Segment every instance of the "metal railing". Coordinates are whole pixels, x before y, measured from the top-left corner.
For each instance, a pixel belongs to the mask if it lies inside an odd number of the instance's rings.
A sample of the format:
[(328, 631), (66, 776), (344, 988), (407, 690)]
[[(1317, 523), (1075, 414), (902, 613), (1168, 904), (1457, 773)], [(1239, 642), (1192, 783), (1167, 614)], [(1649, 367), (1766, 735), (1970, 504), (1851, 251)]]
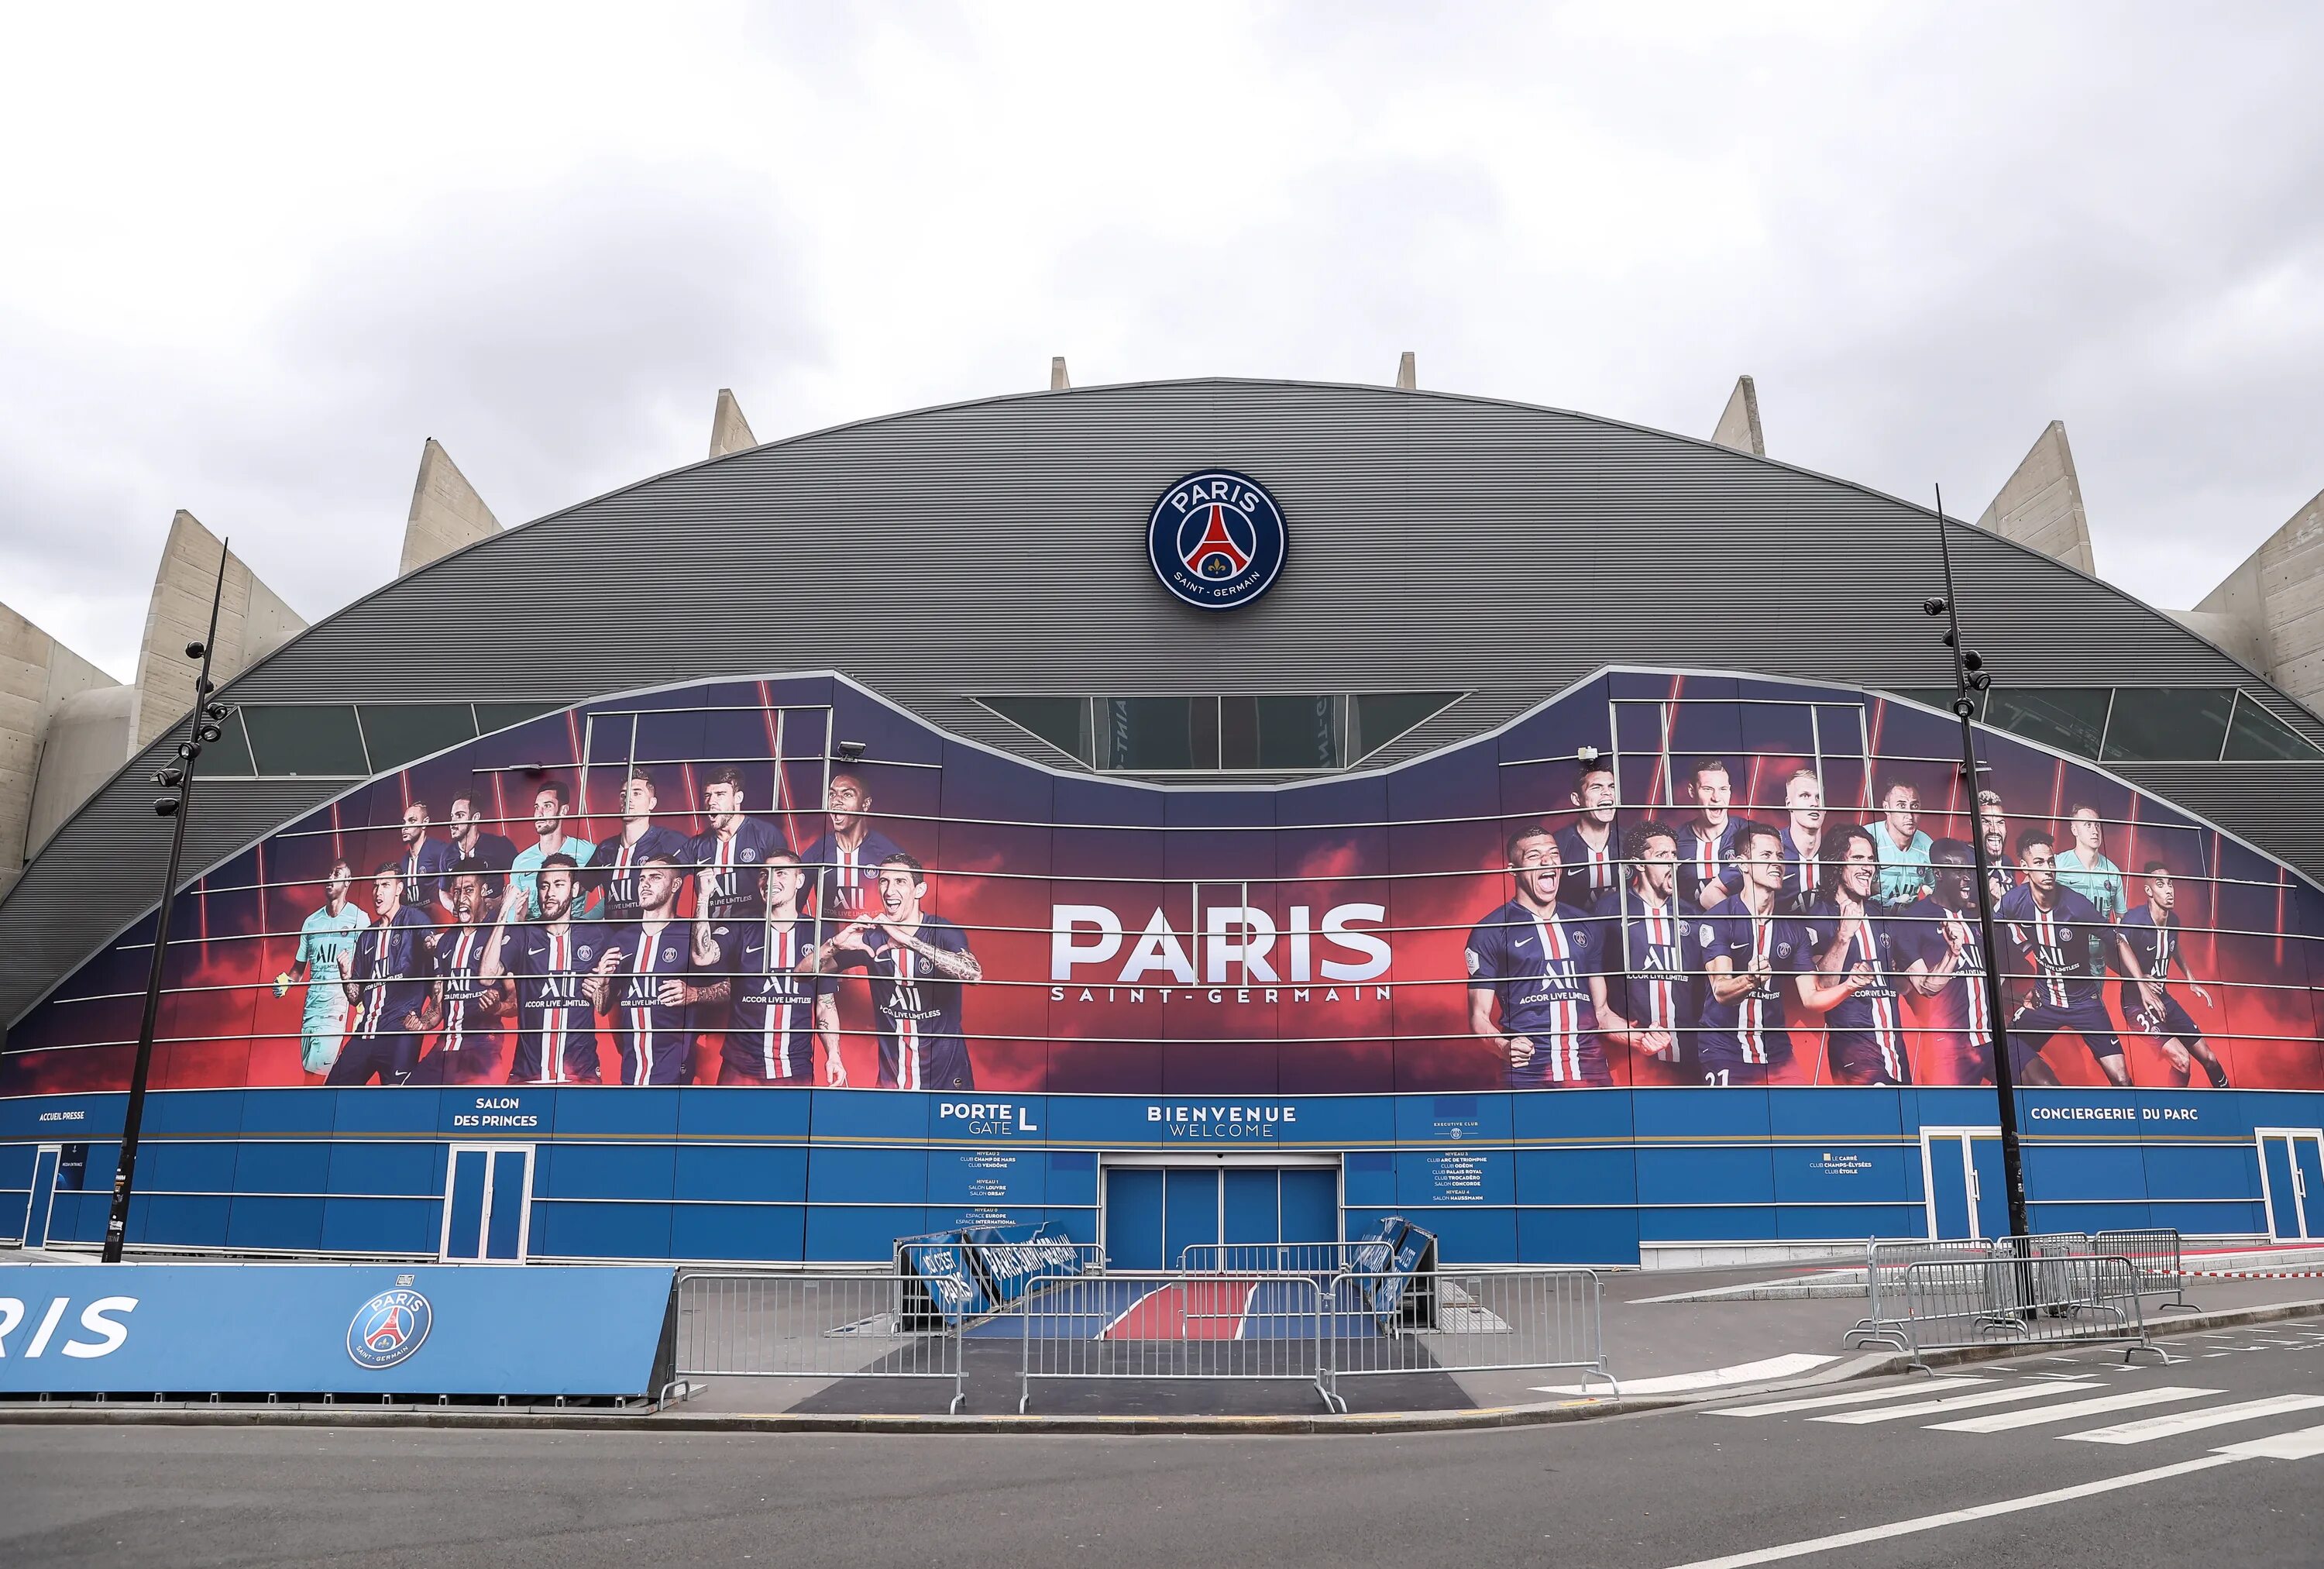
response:
[(1901, 1351), (1910, 1349), (1904, 1319), (1903, 1287), (1905, 1270), (1915, 1263), (1981, 1260), (2022, 1241), (2030, 1249), (2056, 1244), (2073, 1251), (2091, 1251), (2090, 1241), (2084, 1233), (2039, 1233), (2028, 1238), (1877, 1241), (1868, 1243), (1866, 1270), (1868, 1313), (1844, 1334), (1844, 1343), (1855, 1346), (1886, 1342)]
[(961, 1337), (955, 1326), (911, 1309), (906, 1298), (911, 1282), (890, 1275), (687, 1271), (678, 1278), (676, 1373), (680, 1380), (714, 1377), (788, 1379), (916, 1379), (948, 1380), (953, 1385), (948, 1411), (956, 1413), (965, 1399)]
[(2091, 1245), (2093, 1252), (2127, 1257), (2136, 1271), (2138, 1293), (2143, 1297), (2169, 1295), (2171, 1301), (2157, 1303), (2158, 1309), (2200, 1310), (2187, 1300), (2185, 1296), (2187, 1278), (2181, 1234), (2172, 1228), (2144, 1228), (2106, 1231), (2094, 1235)]
[(1291, 1273), (1316, 1275), (1325, 1280), (1345, 1270), (1380, 1268), (1387, 1262), (1382, 1241), (1376, 1241), (1230, 1243), (1194, 1243), (1182, 1248), (1177, 1266), (1181, 1273)]
[(2146, 1334), (2133, 1261), (2125, 1256), (2071, 1251), (2032, 1239), (2006, 1239), (2015, 1245), (1984, 1259), (1913, 1263), (1904, 1269), (1904, 1332), (1913, 1365), (1924, 1368), (1931, 1351), (2001, 1345), (2022, 1347), (2047, 1344), (2125, 1343), (2126, 1359), (2144, 1349), (2166, 1362), (2171, 1359)]
[(1330, 1375), (1325, 1397), (1340, 1411), (1348, 1408), (1337, 1391), (1340, 1378), (1384, 1374), (1572, 1369), (1581, 1371), (1582, 1389), (1601, 1379), (1618, 1399), (1619, 1385), (1606, 1366), (1602, 1322), (1602, 1279), (1591, 1269), (1568, 1268), (1458, 1272), (1345, 1271), (1333, 1278), (1325, 1304), (1323, 1362)]
[(1006, 1309), (1019, 1320), (1021, 1348), (1019, 1414), (1027, 1410), (1036, 1380), (1286, 1380), (1311, 1383), (1329, 1409), (1336, 1406), (1324, 1367), (1323, 1293), (1311, 1275), (1283, 1273), (1188, 1276), (1157, 1271), (1114, 1273), (1047, 1280)]

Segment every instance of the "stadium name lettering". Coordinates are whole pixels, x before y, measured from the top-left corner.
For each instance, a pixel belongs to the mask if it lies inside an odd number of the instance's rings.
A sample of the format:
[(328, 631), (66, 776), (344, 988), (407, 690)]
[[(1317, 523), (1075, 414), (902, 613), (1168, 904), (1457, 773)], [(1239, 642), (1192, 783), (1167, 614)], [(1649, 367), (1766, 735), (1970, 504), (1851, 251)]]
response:
[(1029, 1109), (1007, 1103), (969, 1103), (943, 1102), (939, 1103), (938, 1120), (957, 1119), (968, 1121), (970, 1132), (983, 1134), (1038, 1131), (1038, 1125), (1031, 1117)]
[[(107, 1315), (125, 1315), (138, 1306), (138, 1297), (111, 1295), (91, 1302), (78, 1315), (79, 1330), (97, 1338), (85, 1341), (75, 1334), (57, 1347), (65, 1356), (82, 1359), (104, 1357), (120, 1347), (127, 1339), (128, 1326)], [(0, 1356), (16, 1356), (30, 1360), (44, 1356), (69, 1306), (69, 1297), (53, 1298), (27, 1339), (11, 1346), (8, 1339), (27, 1319), (27, 1303), (17, 1297), (0, 1297)]]
[(1277, 1137), (1278, 1126), (1296, 1121), (1296, 1106), (1254, 1103), (1165, 1104), (1148, 1103), (1146, 1121), (1164, 1125), (1168, 1138), (1196, 1140), (1270, 1140)]
[[(1197, 953), (1203, 962), (1199, 983), (1211, 986), (1311, 983), (1361, 983), (1387, 974), (1393, 955), (1387, 941), (1366, 928), (1385, 921), (1384, 905), (1357, 902), (1332, 907), (1315, 922), (1312, 906), (1290, 906), (1283, 929), (1267, 911), (1246, 906), (1220, 905), (1203, 910), (1204, 932), (1181, 938), (1162, 909), (1154, 909), (1112, 980), (1116, 985), (1135, 986), (1149, 979), (1190, 987), (1198, 984)], [(1074, 982), (1081, 966), (1109, 964), (1123, 951), (1128, 929), (1122, 918), (1106, 906), (1053, 905), (1051, 980)], [(1278, 972), (1276, 948), (1279, 938), (1283, 947)]]
[(1170, 494), (1167, 501), (1182, 516), (1194, 507), (1218, 502), (1233, 507), (1248, 516), (1255, 514), (1259, 500), (1259, 494), (1250, 487), (1222, 477), (1212, 477), (1183, 485)]
[(477, 1099), (475, 1112), (456, 1113), (451, 1120), (455, 1128), (524, 1129), (538, 1129), (541, 1123), (537, 1113), (522, 1113), (517, 1110), (522, 1103), (516, 1096), (498, 1096)]

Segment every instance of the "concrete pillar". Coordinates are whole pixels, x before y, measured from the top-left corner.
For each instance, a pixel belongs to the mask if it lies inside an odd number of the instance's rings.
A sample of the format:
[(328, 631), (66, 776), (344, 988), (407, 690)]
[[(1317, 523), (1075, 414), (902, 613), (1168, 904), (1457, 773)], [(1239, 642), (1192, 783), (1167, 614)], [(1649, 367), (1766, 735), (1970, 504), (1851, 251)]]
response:
[(1715, 427), (1711, 438), (1716, 444), (1757, 457), (1766, 457), (1764, 435), (1753, 377), (1741, 374)]
[(2062, 422), (2052, 420), (1977, 522), (1978, 527), (2029, 546), (2085, 573), (2095, 575), (2094, 558), (2079, 480)]
[(753, 448), (759, 444), (732, 391), (723, 388), (717, 392), (708, 457), (715, 458)]
[(1056, 392), (1069, 390), (1070, 384), (1065, 356), (1053, 355), (1050, 365), (1049, 391)]
[(500, 531), (501, 526), (491, 511), (439, 444), (432, 438), (425, 441), (401, 549), (398, 575), (406, 575), (454, 551)]
[[(2233, 636), (2213, 639), (2267, 677), (2277, 688), (2313, 708), (2324, 704), (2324, 492), (2311, 499), (2198, 604), (2194, 614), (2212, 618)], [(2252, 658), (2236, 647), (2238, 641), (2251, 651)]]
[[(129, 689), (14, 611), (0, 605), (0, 898), (21, 874), (25, 861), (55, 827), (51, 820), (45, 829), (34, 826), (41, 782), (57, 764), (54, 734), (59, 713), (84, 695), (108, 691), (128, 695)], [(52, 796), (72, 789), (69, 812), (130, 756), (128, 725), (123, 722), (86, 767), (59, 771)]]
[[(140, 748), (191, 708), (198, 661), (185, 657), (185, 644), (205, 638), (223, 542), (182, 509), (173, 517), (155, 578), (134, 683), (139, 692), (134, 746)], [(307, 623), (254, 575), (239, 558), (228, 557), (212, 672), (221, 684), (303, 630)]]
[(1406, 350), (1400, 354), (1395, 385), (1399, 390), (1416, 390), (1416, 357), (1414, 351)]

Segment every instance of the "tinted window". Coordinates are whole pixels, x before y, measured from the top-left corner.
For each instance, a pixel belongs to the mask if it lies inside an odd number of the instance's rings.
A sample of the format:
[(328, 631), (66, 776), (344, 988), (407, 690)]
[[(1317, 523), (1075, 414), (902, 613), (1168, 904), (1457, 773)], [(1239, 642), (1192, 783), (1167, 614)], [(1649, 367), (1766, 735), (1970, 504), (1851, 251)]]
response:
[(565, 706), (552, 703), (479, 703), (474, 705), (479, 733), (488, 734), (544, 714), (557, 711)]
[(1154, 771), (1215, 769), (1218, 765), (1218, 700), (1213, 697), (1133, 697), (1102, 699), (1101, 705), (1100, 766), (1118, 771)]
[(2238, 695), (2227, 743), (2226, 758), (2231, 761), (2261, 761), (2282, 759), (2312, 759), (2319, 755), (2319, 749), (2291, 728), (2246, 692)]
[(2216, 760), (2220, 754), (2236, 695), (2233, 688), (2117, 688), (2104, 756), (2107, 761), (2155, 761)]
[(281, 776), (364, 776), (369, 773), (355, 710), (351, 706), (293, 705), (253, 705), (241, 709), (257, 773)]
[(365, 743), (374, 771), (383, 771), (475, 737), (475, 719), (468, 704), (436, 704), (363, 705), (359, 709)]
[(1090, 702), (1084, 697), (1018, 697), (984, 698), (987, 706), (1059, 750), (1084, 762), (1093, 761), (1089, 721)]
[(1351, 759), (1370, 754), (1447, 707), (1462, 695), (1455, 692), (1358, 694), (1351, 698), (1353, 738), (1348, 753)]
[(1221, 699), (1220, 737), (1222, 766), (1227, 769), (1287, 770), (1331, 769), (1339, 765), (1339, 699), (1326, 696), (1226, 697)]
[(251, 752), (238, 709), (218, 723), (220, 738), (206, 746), (199, 765), (199, 773), (209, 776), (251, 776), (254, 771)]
[[(1990, 725), (2084, 757), (2098, 758), (2106, 727), (2111, 692), (2107, 688), (2019, 688), (1997, 687), (1985, 695), (1982, 718)], [(1950, 696), (1939, 706), (1949, 706)]]

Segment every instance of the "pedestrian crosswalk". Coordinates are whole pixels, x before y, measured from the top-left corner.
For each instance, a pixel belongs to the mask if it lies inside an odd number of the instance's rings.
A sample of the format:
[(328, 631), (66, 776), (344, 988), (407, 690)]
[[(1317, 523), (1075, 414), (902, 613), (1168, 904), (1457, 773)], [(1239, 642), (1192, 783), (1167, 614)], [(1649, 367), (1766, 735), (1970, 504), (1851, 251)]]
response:
[[(2028, 1376), (1947, 1376), (1874, 1389), (1856, 1389), (1713, 1407), (1711, 1415), (1744, 1418), (1796, 1417), (1806, 1422), (1851, 1426), (1911, 1422), (1937, 1432), (1981, 1435), (2047, 1429), (2045, 1435), (2075, 1442), (2116, 1445), (2145, 1444), (2217, 1428), (2324, 1411), (2324, 1394), (2290, 1393), (2206, 1405), (2227, 1391), (2200, 1385), (2137, 1384), (2126, 1389), (2097, 1377), (2038, 1374)], [(2324, 1424), (2278, 1432), (2227, 1445), (2217, 1453), (2289, 1459), (2324, 1455)], [(2179, 1409), (2112, 1421), (2098, 1419), (2167, 1406)]]

